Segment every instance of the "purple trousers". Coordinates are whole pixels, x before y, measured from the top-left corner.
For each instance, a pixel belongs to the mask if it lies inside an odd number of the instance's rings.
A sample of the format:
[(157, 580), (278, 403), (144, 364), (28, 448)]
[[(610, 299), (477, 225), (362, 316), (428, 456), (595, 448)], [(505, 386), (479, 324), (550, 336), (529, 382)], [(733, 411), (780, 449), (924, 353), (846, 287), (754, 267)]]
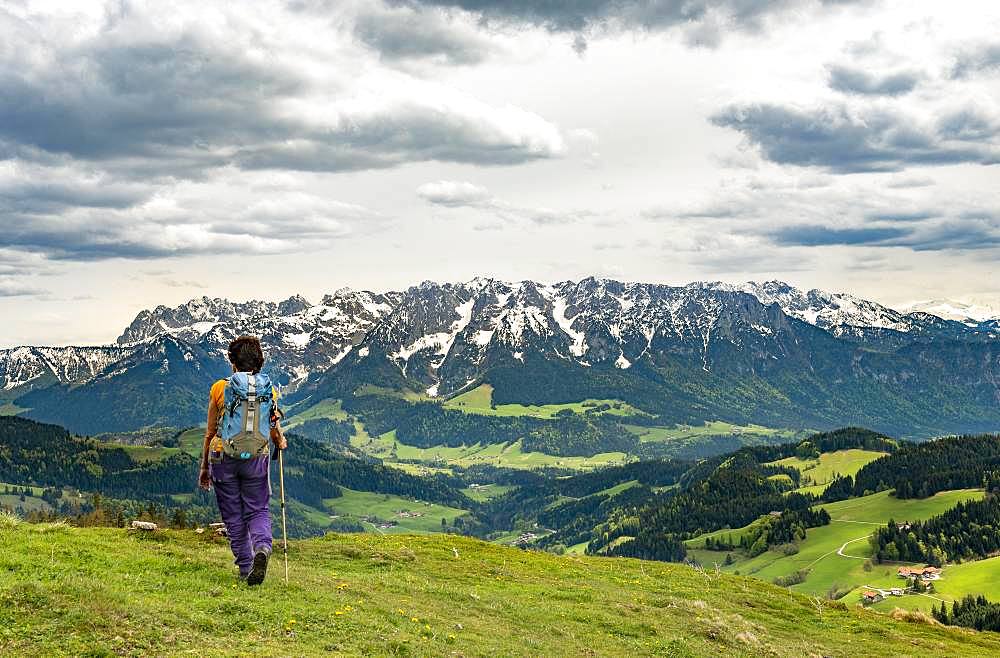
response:
[(249, 460), (240, 460), (224, 456), (221, 463), (211, 465), (211, 475), (219, 509), (227, 530), (232, 552), (241, 575), (246, 575), (250, 571), (255, 551), (262, 549), (270, 553), (272, 548), (272, 531), (269, 504), (270, 495), (269, 472), (269, 456), (263, 455)]

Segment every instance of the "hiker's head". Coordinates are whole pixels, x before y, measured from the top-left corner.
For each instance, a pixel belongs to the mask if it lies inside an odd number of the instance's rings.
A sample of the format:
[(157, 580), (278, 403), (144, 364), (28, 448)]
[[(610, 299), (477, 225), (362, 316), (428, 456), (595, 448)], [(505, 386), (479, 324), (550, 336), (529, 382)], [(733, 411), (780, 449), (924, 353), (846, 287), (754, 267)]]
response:
[(264, 363), (264, 359), (261, 344), (258, 338), (251, 336), (241, 336), (230, 343), (228, 350), (228, 357), (235, 371), (244, 372), (259, 373)]

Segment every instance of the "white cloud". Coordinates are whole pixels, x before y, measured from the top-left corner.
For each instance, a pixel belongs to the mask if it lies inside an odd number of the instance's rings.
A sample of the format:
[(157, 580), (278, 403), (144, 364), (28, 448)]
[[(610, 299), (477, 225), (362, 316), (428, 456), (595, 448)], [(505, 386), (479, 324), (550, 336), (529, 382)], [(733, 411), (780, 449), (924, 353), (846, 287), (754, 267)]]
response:
[[(497, 220), (509, 223), (528, 223), (540, 226), (568, 224), (593, 216), (592, 212), (575, 210), (559, 210), (543, 207), (533, 207), (514, 204), (494, 197), (485, 187), (464, 181), (439, 181), (422, 185), (417, 188), (417, 194), (431, 204), (453, 208), (471, 208), (489, 213)], [(477, 225), (478, 230), (492, 230), (502, 225), (494, 221)]]
[(463, 181), (439, 181), (424, 184), (417, 188), (418, 195), (433, 204), (452, 207), (473, 206), (491, 201), (492, 197), (486, 187)]

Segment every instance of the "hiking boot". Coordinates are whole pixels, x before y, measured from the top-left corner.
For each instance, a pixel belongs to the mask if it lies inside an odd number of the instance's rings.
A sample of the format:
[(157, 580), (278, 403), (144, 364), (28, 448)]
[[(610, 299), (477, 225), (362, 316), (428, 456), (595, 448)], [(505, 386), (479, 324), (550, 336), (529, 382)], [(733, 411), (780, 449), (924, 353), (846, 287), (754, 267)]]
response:
[(265, 578), (269, 556), (268, 552), (259, 548), (255, 553), (251, 569), (247, 576), (246, 581), (249, 586), (255, 586), (261, 584)]

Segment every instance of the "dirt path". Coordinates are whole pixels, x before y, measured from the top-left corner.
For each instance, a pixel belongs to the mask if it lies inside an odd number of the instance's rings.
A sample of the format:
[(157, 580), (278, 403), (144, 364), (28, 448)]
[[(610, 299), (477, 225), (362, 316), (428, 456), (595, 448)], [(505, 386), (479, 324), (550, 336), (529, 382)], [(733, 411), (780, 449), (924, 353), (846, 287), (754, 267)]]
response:
[(847, 558), (856, 559), (867, 559), (865, 558), (856, 556), (846, 555), (842, 552), (843, 550), (848, 544), (866, 539), (872, 535), (865, 535), (865, 536), (850, 540), (846, 542), (838, 549), (829, 551), (829, 552), (820, 556), (804, 567), (808, 569), (823, 559), (834, 554)]
[(837, 555), (847, 558), (856, 559), (861, 559), (863, 560), (868, 558), (858, 556), (848, 555), (843, 552), (844, 550), (849, 544), (864, 540), (872, 535), (866, 535), (866, 536), (850, 540), (846, 542), (836, 551)]

